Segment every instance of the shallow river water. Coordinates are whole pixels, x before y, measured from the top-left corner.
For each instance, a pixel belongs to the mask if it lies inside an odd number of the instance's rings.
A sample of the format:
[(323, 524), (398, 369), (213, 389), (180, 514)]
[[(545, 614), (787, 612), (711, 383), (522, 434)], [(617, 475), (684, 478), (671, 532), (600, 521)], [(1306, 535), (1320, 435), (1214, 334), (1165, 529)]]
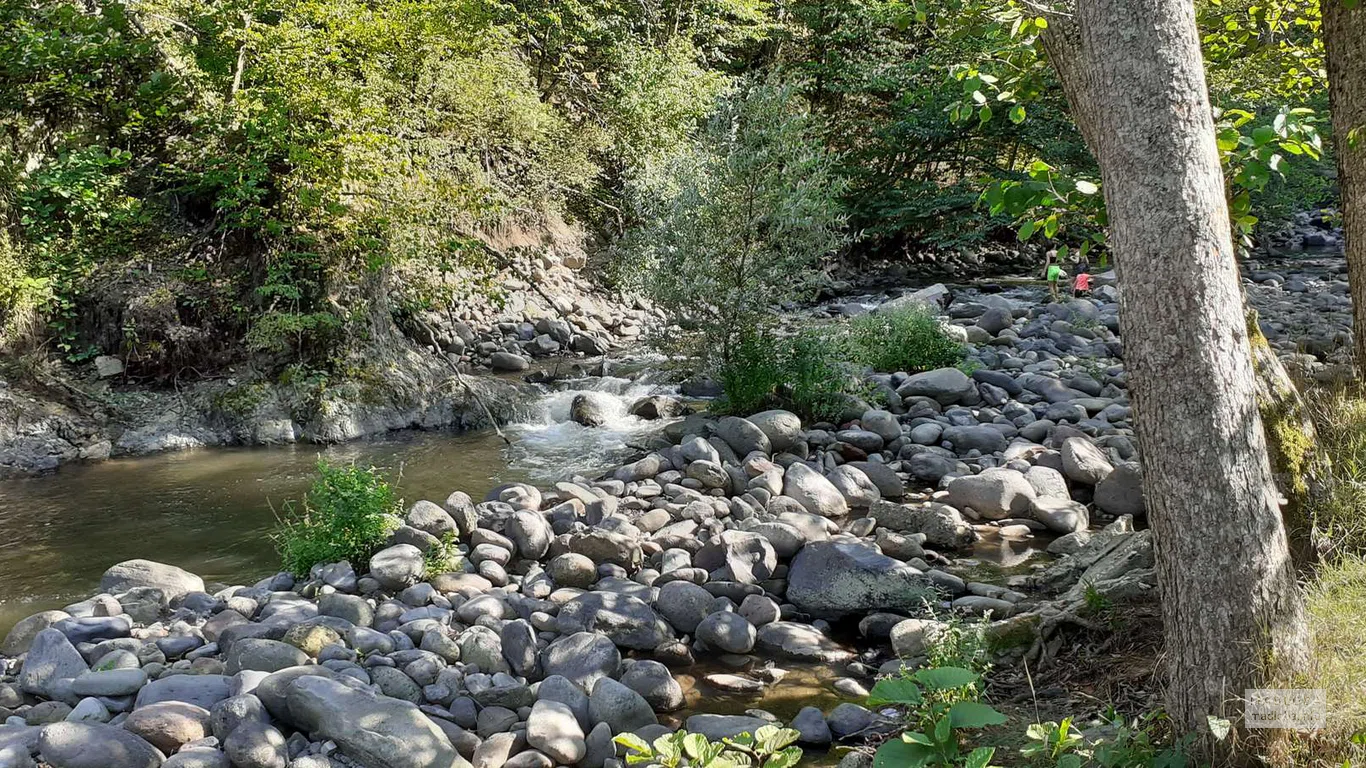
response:
[(602, 470), (633, 449), (628, 446), (660, 426), (624, 414), (629, 401), (652, 388), (606, 377), (583, 383), (584, 387), (616, 394), (616, 408), (605, 427), (590, 430), (568, 420), (569, 404), (579, 389), (547, 393), (535, 418), (503, 429), (512, 444), (511, 449), (496, 433), (402, 432), (367, 441), (333, 446), (299, 445), (259, 448), (218, 448), (118, 459), (96, 464), (66, 466), (53, 475), (0, 481), (0, 635), (24, 615), (73, 603), (95, 592), (104, 569), (124, 559), (146, 558), (182, 566), (211, 582), (251, 583), (277, 571), (280, 563), (269, 534), (286, 502), (301, 498), (308, 488), (318, 459), (379, 467), (397, 481), (398, 495), (408, 503), (425, 498), (441, 502), (451, 491), (462, 490), (479, 500), (493, 485), (513, 481), (545, 482)]

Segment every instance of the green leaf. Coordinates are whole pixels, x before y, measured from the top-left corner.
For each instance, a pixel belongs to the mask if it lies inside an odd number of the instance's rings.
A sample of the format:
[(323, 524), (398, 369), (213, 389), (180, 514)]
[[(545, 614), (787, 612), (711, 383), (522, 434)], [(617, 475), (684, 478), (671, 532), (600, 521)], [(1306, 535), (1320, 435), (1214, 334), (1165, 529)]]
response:
[(995, 747), (978, 747), (971, 752), (967, 757), (965, 763), (965, 768), (986, 768), (994, 755)]
[(979, 702), (967, 701), (956, 702), (950, 709), (949, 716), (955, 728), (980, 728), (993, 725), (999, 725), (1007, 722), (1007, 717), (988, 705)]
[(898, 740), (889, 740), (880, 747), (874, 757), (873, 768), (920, 768), (929, 762), (933, 754), (929, 748), (916, 744), (911, 744)]
[(937, 745), (945, 745), (949, 743), (953, 740), (953, 729), (951, 721), (949, 717), (943, 717), (936, 722), (933, 731), (933, 739)]
[[(978, 674), (969, 670), (957, 667), (939, 667), (918, 670), (912, 677), (931, 690), (950, 690), (964, 687), (976, 683), (979, 678)], [(1028, 234), (1032, 235), (1035, 227), (1030, 226)], [(1037, 226), (1037, 222), (1027, 222), (1026, 226), (1033, 224)], [(1029, 235), (1025, 235), (1020, 239), (1027, 239)], [(1022, 233), (1026, 227), (1021, 227)]]
[(802, 749), (796, 747), (789, 747), (768, 758), (763, 764), (763, 768), (791, 768), (799, 763), (803, 755)]
[(923, 733), (917, 732), (907, 731), (902, 734), (901, 740), (910, 744), (917, 744), (925, 746), (933, 746), (934, 744), (930, 737)]
[(983, 105), (979, 111), (978, 114), (979, 123), (984, 125), (990, 121), (993, 115), (993, 111), (989, 105)]
[(1252, 133), (1252, 139), (1258, 145), (1266, 144), (1275, 140), (1277, 136), (1275, 129), (1270, 126), (1263, 125), (1255, 128)]
[(1230, 720), (1207, 715), (1207, 719), (1210, 730), (1215, 739), (1221, 742), (1225, 740), (1231, 731), (1231, 724)]
[(692, 759), (697, 759), (701, 757), (703, 753), (709, 745), (707, 738), (703, 735), (698, 733), (689, 733), (683, 739), (683, 745), (685, 753)]
[(1059, 226), (1059, 222), (1056, 214), (1052, 214), (1045, 219), (1043, 228), (1045, 237), (1052, 239), (1056, 235)]
[(972, 99), (978, 104), (985, 104), (987, 100), (986, 96), (979, 90), (974, 90), (971, 95)]
[[(1017, 234), (1017, 239), (1022, 242), (1031, 238), (1037, 227), (1036, 221), (1030, 220), (1023, 223), (1020, 227)], [(921, 670), (922, 672), (928, 670)]]
[(1035, 26), (1040, 29), (1047, 29), (1049, 25), (1048, 20), (1044, 17), (1035, 17), (1034, 22)]
[(622, 733), (614, 738), (614, 742), (636, 752), (651, 754), (651, 747), (644, 739), (632, 733)]
[(1066, 754), (1059, 757), (1056, 764), (1056, 768), (1082, 768), (1084, 764), (1084, 760), (1080, 755), (1074, 754)]
[(1010, 110), (1008, 115), (1011, 122), (1015, 124), (1021, 124), (1026, 118), (1026, 110), (1022, 105), (1016, 104)]
[(1070, 252), (1070, 248), (1065, 244), (1059, 246), (1056, 250), (1057, 252), (1057, 256), (1060, 261), (1065, 260)]
[(923, 699), (920, 688), (913, 681), (903, 678), (889, 678), (878, 681), (870, 693), (868, 701), (869, 705), (892, 704), (918, 705)]
[(1082, 179), (1078, 179), (1075, 183), (1076, 190), (1080, 193), (1086, 195), (1094, 195), (1099, 189), (1098, 185), (1090, 181)]

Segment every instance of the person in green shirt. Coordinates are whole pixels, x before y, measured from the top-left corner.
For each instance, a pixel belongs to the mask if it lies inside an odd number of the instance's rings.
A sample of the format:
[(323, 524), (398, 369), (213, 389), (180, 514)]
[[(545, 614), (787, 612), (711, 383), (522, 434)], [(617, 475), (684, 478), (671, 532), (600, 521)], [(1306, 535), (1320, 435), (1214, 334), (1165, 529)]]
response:
[(1065, 278), (1065, 274), (1061, 266), (1056, 263), (1057, 251), (1051, 249), (1046, 252), (1046, 261), (1044, 275), (1048, 285), (1052, 301), (1056, 303), (1059, 299), (1058, 287), (1061, 281)]

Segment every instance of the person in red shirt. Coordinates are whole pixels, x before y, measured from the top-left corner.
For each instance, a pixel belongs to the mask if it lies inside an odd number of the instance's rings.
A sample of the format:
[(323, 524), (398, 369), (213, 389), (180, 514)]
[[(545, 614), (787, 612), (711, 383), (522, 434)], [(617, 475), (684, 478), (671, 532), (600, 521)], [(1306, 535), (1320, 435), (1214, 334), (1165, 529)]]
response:
[(1073, 293), (1074, 297), (1080, 297), (1089, 294), (1091, 286), (1091, 276), (1085, 271), (1081, 271), (1074, 277)]

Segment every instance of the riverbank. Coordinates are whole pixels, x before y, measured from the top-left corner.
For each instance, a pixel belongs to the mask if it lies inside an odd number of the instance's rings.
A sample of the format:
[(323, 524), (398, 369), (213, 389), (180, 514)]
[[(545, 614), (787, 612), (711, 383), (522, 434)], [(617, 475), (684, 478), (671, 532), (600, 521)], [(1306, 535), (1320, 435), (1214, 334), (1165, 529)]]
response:
[[(836, 423), (804, 423), (786, 411), (720, 418), (696, 415), (664, 423), (660, 440), (632, 462), (544, 484), (503, 483), (476, 501), (461, 489), (412, 504), (389, 545), (365, 563), (322, 566), (301, 580), (282, 573), (249, 585), (213, 586), (172, 566), (124, 563), (103, 576), (100, 596), (21, 621), (0, 650), (1, 749), (14, 746), (59, 768), (78, 768), (73, 754), (100, 755), (101, 766), (273, 765), (309, 768), (337, 765), (617, 765), (613, 734), (657, 735), (680, 726), (716, 739), (781, 719), (813, 755), (832, 747), (851, 766), (867, 765), (872, 746), (903, 726), (896, 712), (865, 704), (874, 679), (923, 662), (957, 626), (975, 627), (1000, 666), (1028, 657), (1036, 670), (1051, 663), (1071, 631), (1094, 631), (1098, 612), (1143, 614), (1155, 599), (1151, 536), (1143, 528), (1144, 510), (1112, 289), (1102, 286), (1091, 300), (1039, 305), (1037, 288), (941, 297), (938, 309), (971, 345), (967, 367), (869, 376), (883, 407), (858, 407)], [(1272, 345), (1312, 376), (1332, 371), (1341, 347), (1306, 354), (1294, 313), (1343, 304), (1332, 272), (1254, 276), (1247, 288)], [(766, 699), (793, 663), (831, 670), (820, 707), (781, 708)], [(424, 554), (448, 533), (458, 540), (459, 570), (428, 574)], [(986, 545), (1022, 544), (1025, 554), (1003, 570), (975, 556)], [(372, 745), (400, 739), (407, 749), (378, 758)], [(814, 310), (825, 317), (858, 312), (846, 301)], [(708, 700), (727, 695), (726, 717), (708, 709)], [(732, 703), (747, 696), (755, 707), (737, 716)]]

